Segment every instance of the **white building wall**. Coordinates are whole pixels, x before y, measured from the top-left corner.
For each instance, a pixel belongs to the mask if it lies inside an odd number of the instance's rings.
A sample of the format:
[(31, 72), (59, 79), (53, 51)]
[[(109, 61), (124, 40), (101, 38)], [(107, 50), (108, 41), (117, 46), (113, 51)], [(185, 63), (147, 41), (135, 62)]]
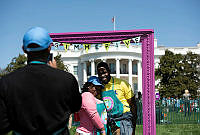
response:
[[(78, 75), (75, 75), (79, 83), (80, 87), (82, 87), (82, 84), (87, 81), (88, 76), (85, 75), (87, 75), (86, 62), (92, 62), (92, 61), (96, 62), (97, 60), (106, 62), (106, 60), (116, 61), (116, 67), (118, 67), (122, 68), (123, 64), (126, 64), (127, 71), (129, 71), (129, 59), (133, 61), (137, 61), (138, 67), (138, 75), (132, 75), (132, 79), (137, 78), (138, 87), (138, 91), (142, 92), (142, 56), (141, 45), (132, 45), (128, 48), (124, 45), (120, 45), (116, 48), (112, 43), (107, 51), (104, 46), (100, 46), (99, 49), (95, 49), (93, 45), (87, 52), (81, 48), (77, 49), (76, 47), (70, 46), (68, 51), (62, 50), (52, 50), (53, 55), (56, 56), (57, 54), (61, 54), (62, 59), (64, 63), (68, 68), (70, 73), (74, 73), (73, 65), (74, 66), (78, 66)], [(155, 68), (157, 68), (160, 60), (160, 57), (165, 54), (165, 50), (167, 49), (171, 51), (176, 54), (180, 53), (181, 54), (186, 54), (191, 51), (192, 52), (198, 54), (200, 54), (200, 45), (195, 47), (169, 47), (157, 46), (157, 41), (155, 38), (154, 43), (154, 48), (155, 46), (154, 55), (154, 60)], [(116, 69), (117, 74), (113, 74), (114, 76), (122, 78), (120, 77), (126, 77), (130, 79), (130, 77), (129, 73), (125, 74), (122, 74), (118, 73), (120, 69)], [(93, 68), (95, 68), (94, 63), (91, 67), (92, 75), (96, 75)], [(116, 60), (120, 60), (119, 61), (118, 66)], [(130, 84), (132, 87), (133, 89), (133, 84)]]

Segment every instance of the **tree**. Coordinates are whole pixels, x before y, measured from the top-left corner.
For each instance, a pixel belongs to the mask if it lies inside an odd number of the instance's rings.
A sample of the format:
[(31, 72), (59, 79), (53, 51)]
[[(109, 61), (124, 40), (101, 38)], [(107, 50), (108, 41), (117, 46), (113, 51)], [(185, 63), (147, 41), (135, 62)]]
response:
[(192, 53), (193, 52), (188, 52), (184, 57), (183, 61), (182, 61), (184, 69), (184, 72), (182, 74), (183, 78), (182, 76), (182, 82), (183, 88), (188, 89), (192, 97), (196, 97), (198, 88), (199, 88), (200, 84), (200, 70), (198, 70), (198, 68), (200, 65), (200, 55)]
[(179, 79), (180, 77), (180, 72), (182, 65), (183, 64), (179, 62), (182, 60), (183, 56), (180, 54), (175, 54), (172, 52), (168, 50), (166, 50), (164, 55), (160, 58), (160, 61), (158, 69), (157, 68), (155, 72), (156, 78), (158, 78), (160, 81), (160, 83), (156, 86), (159, 90), (161, 97), (169, 97), (180, 96), (182, 91), (180, 85), (181, 87), (181, 83)]
[(61, 58), (61, 54), (59, 54), (55, 57), (53, 58), (56, 60), (57, 68), (65, 71), (69, 71), (67, 66), (65, 66)]
[[(16, 70), (17, 69), (25, 66), (27, 61), (27, 57), (23, 54), (19, 54), (19, 55), (18, 57), (14, 57), (5, 69), (0, 69), (0, 77), (1, 77), (7, 74)], [(68, 71), (68, 68), (64, 65), (62, 59), (61, 61), (61, 56), (59, 53), (55, 58), (57, 64), (57, 68), (65, 71)]]
[(26, 65), (27, 57), (23, 54), (19, 54), (19, 56), (18, 57), (14, 57), (11, 61), (11, 63), (9, 63), (5, 70), (9, 73), (14, 71), (19, 68), (24, 67)]
[(159, 90), (161, 97), (182, 97), (184, 90), (188, 89), (193, 97), (195, 97), (197, 93), (196, 93), (200, 83), (200, 74), (198, 68), (200, 64), (200, 55), (194, 54), (190, 52), (185, 55), (178, 54), (174, 54), (174, 53), (166, 49), (165, 54), (160, 59), (159, 67), (155, 71), (156, 78), (160, 81), (158, 85), (156, 86)]
[(8, 73), (7, 72), (5, 69), (0, 68), (0, 78)]

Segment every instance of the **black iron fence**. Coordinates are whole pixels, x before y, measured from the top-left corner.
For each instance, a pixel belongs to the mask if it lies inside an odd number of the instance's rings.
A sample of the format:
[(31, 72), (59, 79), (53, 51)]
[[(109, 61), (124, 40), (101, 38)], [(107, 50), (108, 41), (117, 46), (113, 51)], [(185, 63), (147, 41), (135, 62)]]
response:
[[(156, 110), (156, 124), (198, 124), (196, 123), (200, 124), (200, 99), (185, 100), (183, 99), (175, 99), (169, 98), (171, 99), (166, 99), (158, 100), (157, 99), (155, 108)], [(142, 113), (142, 100), (137, 100), (137, 113), (138, 117), (137, 122), (138, 125), (142, 125), (143, 124)]]

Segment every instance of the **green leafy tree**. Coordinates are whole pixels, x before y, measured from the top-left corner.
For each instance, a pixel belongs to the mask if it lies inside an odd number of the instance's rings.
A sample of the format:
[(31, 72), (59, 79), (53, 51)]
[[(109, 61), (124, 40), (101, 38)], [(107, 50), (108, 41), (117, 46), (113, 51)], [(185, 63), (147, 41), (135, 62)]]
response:
[(10, 62), (6, 68), (6, 71), (9, 73), (14, 71), (19, 68), (24, 67), (26, 65), (27, 57), (23, 54), (19, 54), (18, 57), (15, 57), (11, 60), (11, 64)]
[(183, 61), (182, 61), (184, 69), (182, 70), (185, 72), (182, 72), (182, 86), (184, 89), (188, 89), (192, 97), (196, 97), (197, 93), (197, 89), (199, 88), (200, 84), (200, 70), (198, 69), (200, 65), (200, 55), (192, 53), (193, 52), (188, 52), (184, 57)]
[(158, 78), (160, 82), (156, 87), (159, 89), (159, 94), (160, 92), (161, 97), (170, 97), (179, 96), (181, 93), (181, 86), (180, 88), (181, 83), (179, 79), (180, 77), (180, 72), (182, 65), (183, 64), (179, 62), (182, 60), (183, 56), (180, 54), (175, 54), (172, 52), (168, 50), (166, 50), (164, 55), (160, 58), (160, 61), (158, 69), (156, 69), (155, 74), (156, 74), (156, 78)]
[[(27, 61), (27, 57), (23, 54), (19, 54), (19, 55), (18, 57), (14, 57), (5, 69), (0, 69), (0, 77), (5, 75), (16, 70), (17, 69), (25, 66)], [(56, 56), (55, 59), (57, 64), (57, 68), (65, 71), (68, 71), (68, 68), (64, 65), (62, 59), (61, 61), (61, 56), (60, 54)]]
[(65, 66), (61, 58), (61, 54), (59, 54), (53, 58), (56, 60), (57, 68), (65, 71), (69, 71), (67, 66)]
[(156, 86), (159, 90), (161, 97), (182, 97), (183, 94), (185, 89), (188, 89), (193, 97), (196, 95), (196, 89), (197, 91), (199, 85), (198, 84), (200, 83), (199, 78), (200, 77), (198, 68), (199, 64), (199, 55), (195, 54), (190, 53), (192, 52), (187, 53), (187, 55), (175, 54), (172, 52), (168, 50), (166, 50), (164, 55), (160, 58), (159, 68), (155, 70), (156, 79), (158, 79), (160, 83)]
[(0, 78), (8, 73), (7, 72), (5, 69), (0, 68)]

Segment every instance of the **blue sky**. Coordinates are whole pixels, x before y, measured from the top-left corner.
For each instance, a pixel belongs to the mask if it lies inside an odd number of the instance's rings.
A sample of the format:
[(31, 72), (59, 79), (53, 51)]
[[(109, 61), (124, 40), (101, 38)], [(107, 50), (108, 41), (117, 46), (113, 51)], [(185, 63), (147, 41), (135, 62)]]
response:
[(39, 26), (46, 28), (50, 32), (54, 33), (67, 32), (101, 31), (113, 30), (113, 24), (111, 20), (113, 16), (116, 16), (116, 30), (148, 29), (154, 29), (156, 38), (158, 39), (158, 45), (162, 45), (170, 47), (181, 47), (196, 46), (197, 42), (200, 42), (200, 7), (199, 9), (200, 0), (0, 0), (0, 39), (1, 43), (0, 48), (1, 51), (0, 56), (0, 68), (5, 68), (11, 61), (13, 57), (16, 57), (20, 54), (24, 54), (21, 48), (22, 44), (23, 35), (30, 27)]

